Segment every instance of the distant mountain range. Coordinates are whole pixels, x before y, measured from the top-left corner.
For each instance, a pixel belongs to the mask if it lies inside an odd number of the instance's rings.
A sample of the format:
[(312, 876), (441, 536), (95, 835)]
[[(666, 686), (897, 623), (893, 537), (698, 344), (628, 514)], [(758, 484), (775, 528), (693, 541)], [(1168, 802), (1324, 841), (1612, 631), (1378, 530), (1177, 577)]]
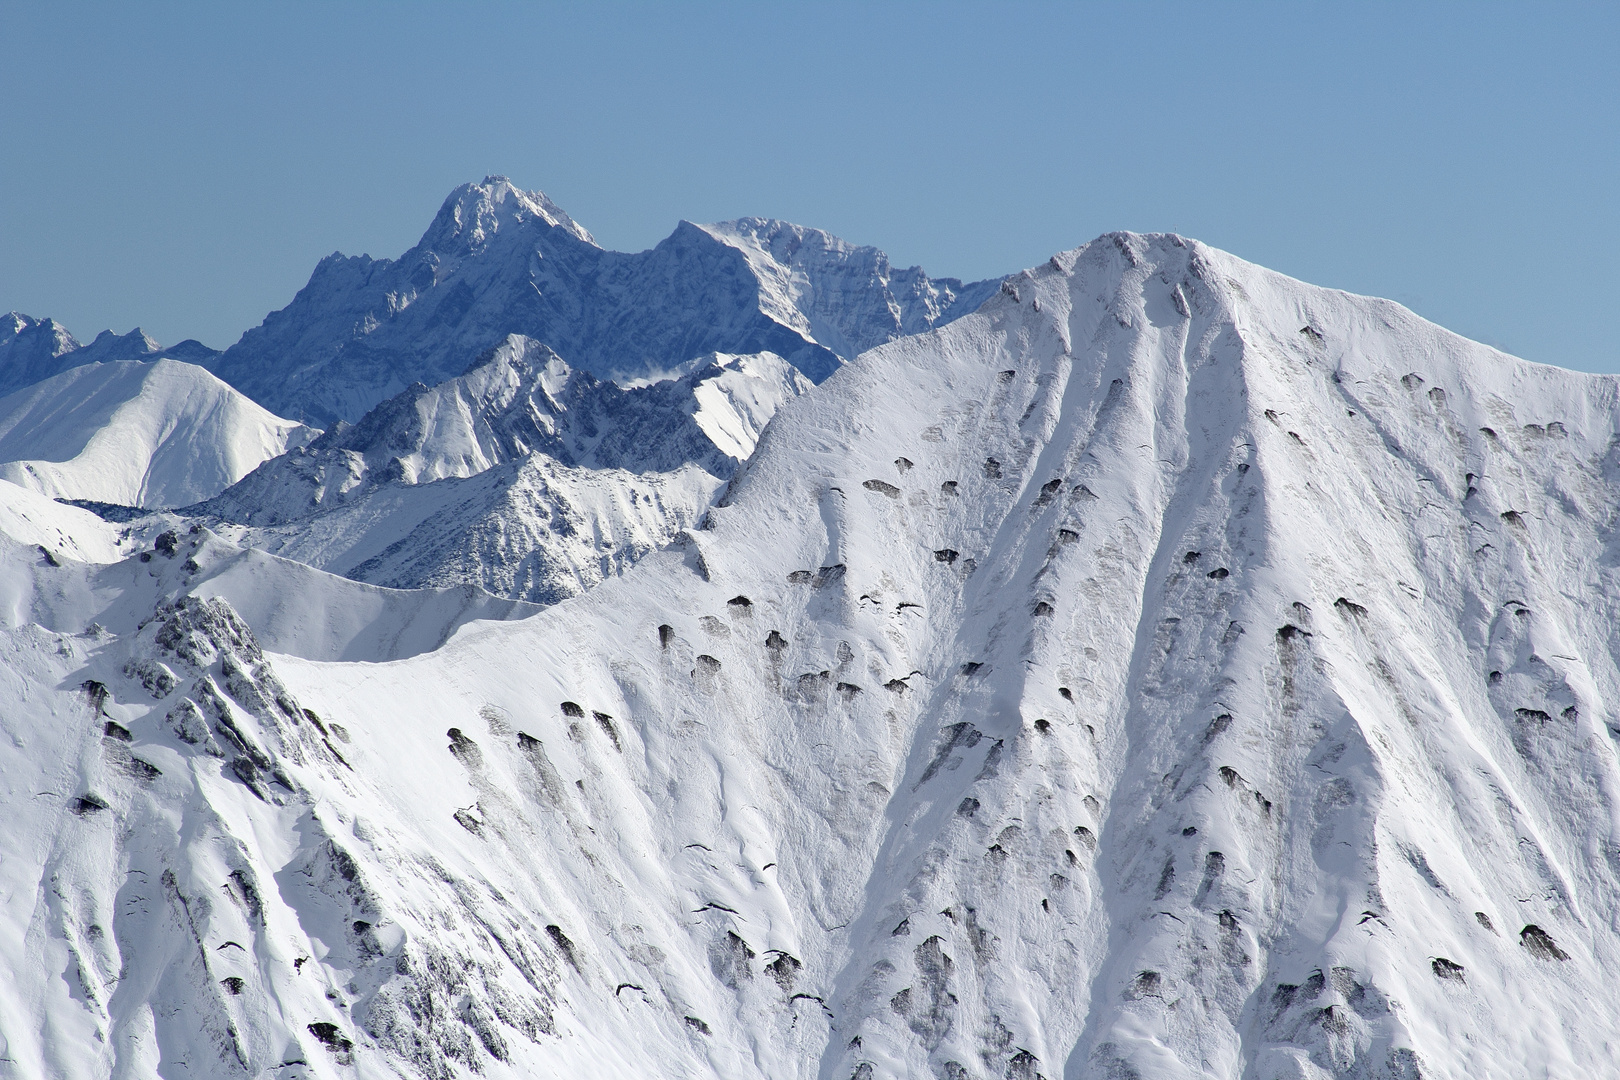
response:
[(710, 352), (779, 354), (817, 383), (863, 349), (943, 324), (978, 307), (998, 283), (932, 279), (918, 268), (895, 269), (880, 250), (850, 244), (817, 230), (756, 218), (703, 227), (685, 222), (653, 250), (632, 254), (608, 251), (542, 193), (522, 191), (500, 176), (453, 191), (418, 244), (396, 260), (334, 254), (323, 260), (289, 306), (270, 315), (210, 365), (220, 377), (279, 414), (326, 426), (338, 418), (352, 421), (416, 381), (432, 386), (465, 372), (470, 361), (514, 332), (545, 343), (577, 370), (617, 382), (661, 377)]
[(998, 282), (931, 278), (919, 268), (898, 269), (877, 248), (854, 246), (819, 230), (754, 217), (705, 227), (684, 222), (659, 246), (636, 255), (607, 251), (546, 196), (493, 176), (452, 191), (419, 243), (398, 260), (330, 255), (292, 301), (222, 354), (191, 340), (166, 349), (139, 330), (81, 345), (59, 323), (14, 314), (0, 322), (0, 387), (29, 389), (0, 400), (0, 475), (41, 492), (86, 503), (183, 511), (248, 543), (358, 580), (396, 587), (475, 585), (514, 599), (552, 603), (611, 576), (696, 523), (720, 486), (749, 454), (773, 411), (867, 348), (949, 323), (993, 296)]
[(52, 319), (35, 319), (13, 311), (0, 317), (0, 397), (72, 368), (87, 364), (131, 360), (149, 360), (164, 357), (208, 367), (220, 356), (219, 352), (190, 339), (165, 349), (139, 328), (121, 336), (104, 330), (88, 345), (82, 344), (63, 326)]

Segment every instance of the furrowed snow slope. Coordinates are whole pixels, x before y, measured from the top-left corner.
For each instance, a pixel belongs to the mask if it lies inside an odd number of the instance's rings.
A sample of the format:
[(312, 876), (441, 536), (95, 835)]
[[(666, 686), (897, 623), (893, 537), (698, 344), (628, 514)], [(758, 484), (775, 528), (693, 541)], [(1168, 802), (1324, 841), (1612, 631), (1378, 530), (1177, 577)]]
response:
[(79, 365), (0, 400), (0, 478), (53, 497), (145, 507), (185, 506), (219, 494), (263, 462), (312, 439), (318, 432), (271, 414), (198, 366), (162, 358), (150, 363), (136, 361)]
[[(702, 531), (579, 597), (519, 623), (474, 625), (434, 652), (380, 668), (262, 656), (226, 608), (183, 606), (112, 642), (67, 642), (24, 627), (8, 635), (8, 708), (7, 789), (58, 792), (18, 806), (8, 850), (6, 1028), (11, 1057), (40, 1074), (109, 1075), (116, 1059), (253, 1075), (297, 1059), (304, 1074), (769, 1077), (1579, 1077), (1607, 1071), (1619, 1033), (1605, 994), (1620, 974), (1615, 803), (1616, 380), (1533, 366), (1448, 334), (1393, 304), (1309, 287), (1176, 237), (1114, 234), (1016, 278), (975, 316), (874, 350), (780, 413)], [(123, 668), (160, 658), (180, 677), (159, 701)], [(96, 1055), (60, 1060), (69, 1035)], [(104, 681), (108, 697), (59, 689)]]
[(450, 478), (423, 485), (391, 484), (372, 487), (326, 511), (272, 526), (241, 528), (216, 526), (234, 541), (356, 580), (394, 588), (471, 586), (528, 603), (552, 603), (576, 594), (624, 570), (696, 523), (724, 481), (691, 464), (666, 473), (568, 467), (540, 454), (465, 478)]

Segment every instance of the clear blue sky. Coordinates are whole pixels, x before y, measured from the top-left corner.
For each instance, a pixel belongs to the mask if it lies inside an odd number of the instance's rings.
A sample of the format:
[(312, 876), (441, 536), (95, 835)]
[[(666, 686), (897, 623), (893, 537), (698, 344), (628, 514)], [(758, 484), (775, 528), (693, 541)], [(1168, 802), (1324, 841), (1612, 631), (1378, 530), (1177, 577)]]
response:
[(166, 344), (191, 335), (220, 348), (292, 298), (320, 257), (334, 250), (395, 257), (414, 243), (451, 187), (496, 172), (548, 193), (608, 246), (632, 251), (653, 245), (677, 223), (761, 214), (821, 227), (938, 274), (977, 278), (1017, 270), (1111, 229), (1176, 230), (1311, 282), (1395, 298), (1443, 325), (1531, 359), (1591, 370), (1619, 371), (1615, 257), (1620, 238), (1620, 8), (1615, 5), (914, 3), (806, 4), (32, 4), (0, 0), (0, 308), (58, 318), (80, 337), (141, 325)]

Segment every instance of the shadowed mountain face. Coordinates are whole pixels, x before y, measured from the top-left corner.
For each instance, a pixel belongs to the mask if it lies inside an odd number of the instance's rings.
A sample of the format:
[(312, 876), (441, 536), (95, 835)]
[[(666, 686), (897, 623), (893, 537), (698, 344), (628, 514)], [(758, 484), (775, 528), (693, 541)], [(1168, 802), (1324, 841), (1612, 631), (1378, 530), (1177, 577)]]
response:
[[(47, 528), (0, 548), (9, 612), (62, 612), (48, 626), (99, 625), (77, 637), (16, 616), (5, 631), (6, 882), (22, 900), (1, 907), (7, 1054), (24, 1074), (100, 1077), (159, 1063), (163, 1074), (260, 1076), (297, 1060), (308, 1075), (722, 1077), (728, 1080), (1118, 1080), (1332, 1080), (1610, 1075), (1620, 1022), (1606, 1005), (1620, 979), (1620, 645), (1620, 380), (1530, 365), (1443, 331), (1395, 304), (1307, 286), (1180, 237), (1114, 234), (1010, 279), (971, 316), (865, 352), (816, 389), (786, 401), (704, 521), (621, 575), (523, 620), (464, 627), (439, 648), (378, 665), (271, 656), (230, 603), (183, 595), (213, 557), (204, 534), (167, 535), (88, 589)], [(389, 490), (487, 482), (506, 461), (463, 478)]]
[(526, 335), (551, 347), (576, 369), (620, 382), (662, 376), (707, 353), (777, 353), (816, 382), (863, 349), (944, 323), (978, 307), (997, 283), (931, 279), (919, 269), (896, 270), (877, 249), (853, 246), (819, 231), (755, 218), (708, 227), (684, 222), (658, 247), (636, 254), (607, 251), (543, 194), (522, 192), (501, 177), (453, 191), (418, 245), (396, 260), (334, 255), (323, 260), (291, 304), (248, 332), (213, 365), (219, 375), (273, 411), (323, 425), (339, 419), (352, 421), (416, 381), (432, 386), (461, 374), (467, 362), (512, 334)]

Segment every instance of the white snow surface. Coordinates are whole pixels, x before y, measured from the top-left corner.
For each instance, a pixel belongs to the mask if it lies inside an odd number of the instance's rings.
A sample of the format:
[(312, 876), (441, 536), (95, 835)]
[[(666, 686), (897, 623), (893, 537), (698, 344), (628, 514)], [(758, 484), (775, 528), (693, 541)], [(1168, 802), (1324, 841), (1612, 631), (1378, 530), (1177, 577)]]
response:
[(152, 617), (80, 637), (24, 623), (0, 637), (0, 771), (11, 820), (0, 836), (0, 1038), (17, 1075), (45, 1076), (965, 1078), (1585, 1077), (1612, 1074), (1620, 1027), (1608, 1000), (1620, 979), (1615, 524), (1620, 518), (1620, 380), (1532, 365), (1445, 332), (1393, 303), (1314, 288), (1176, 236), (1112, 234), (1012, 279), (974, 316), (873, 349), (779, 412), (705, 524), (624, 574), (523, 621), (466, 625), (439, 649), (382, 666), (268, 655), (224, 602), (162, 599)]
[(48, 496), (151, 508), (187, 505), (218, 495), (267, 460), (312, 440), (319, 432), (270, 413), (200, 367), (173, 359), (82, 364), (0, 399), (0, 478)]
[(65, 504), (9, 482), (0, 480), (0, 535), (16, 543), (50, 551), (53, 557), (87, 563), (117, 562), (122, 556), (118, 526), (109, 523), (87, 510)]

